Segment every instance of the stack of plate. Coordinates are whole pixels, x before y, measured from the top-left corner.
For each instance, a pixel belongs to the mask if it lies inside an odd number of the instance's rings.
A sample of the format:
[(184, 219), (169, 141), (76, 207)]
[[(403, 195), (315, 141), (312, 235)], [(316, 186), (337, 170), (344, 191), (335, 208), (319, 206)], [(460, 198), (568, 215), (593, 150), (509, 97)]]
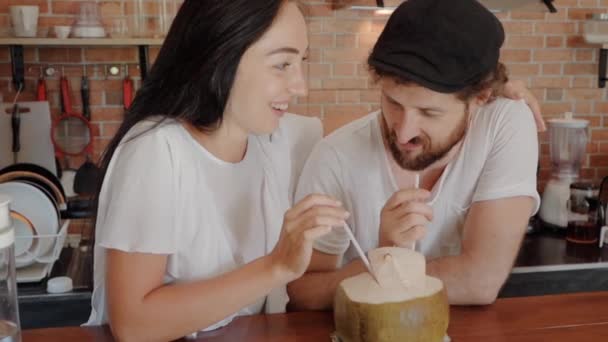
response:
[(0, 171), (0, 192), (11, 199), (11, 216), (16, 235), (15, 244), (15, 251), (16, 267), (21, 268), (33, 264), (38, 259), (53, 253), (56, 240), (60, 225), (60, 208), (65, 205), (65, 197), (59, 181), (51, 172), (32, 164), (15, 164)]

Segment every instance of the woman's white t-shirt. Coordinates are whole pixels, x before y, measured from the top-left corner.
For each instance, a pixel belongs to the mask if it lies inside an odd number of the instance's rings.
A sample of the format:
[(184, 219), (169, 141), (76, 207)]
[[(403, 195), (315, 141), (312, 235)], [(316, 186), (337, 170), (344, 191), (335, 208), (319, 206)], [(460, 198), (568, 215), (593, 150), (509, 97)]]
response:
[[(174, 120), (166, 120), (159, 124), (153, 120), (142, 122), (133, 127), (114, 154), (105, 177), (101, 193), (97, 220), (94, 271), (94, 287), (91, 316), (87, 324), (95, 325), (107, 323), (105, 295), (105, 253), (108, 248), (124, 251), (168, 255), (168, 262), (165, 275), (165, 283), (178, 283), (210, 278), (232, 270), (266, 254), (269, 249), (262, 204), (265, 162), (261, 145), (256, 138), (250, 137), (245, 158), (239, 163), (227, 163), (212, 155), (189, 134), (181, 124)], [(205, 330), (210, 330), (226, 324), (235, 316), (262, 313), (265, 297)]]

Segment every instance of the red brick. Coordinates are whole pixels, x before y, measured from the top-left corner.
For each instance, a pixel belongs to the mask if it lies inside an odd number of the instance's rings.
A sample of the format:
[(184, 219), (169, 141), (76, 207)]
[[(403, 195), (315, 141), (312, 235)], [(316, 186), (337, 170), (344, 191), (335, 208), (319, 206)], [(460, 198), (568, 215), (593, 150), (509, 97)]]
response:
[(596, 78), (590, 77), (586, 77), (582, 76), (580, 77), (576, 77), (573, 79), (572, 86), (575, 88), (590, 88), (594, 86), (597, 82)]
[(603, 128), (601, 129), (592, 129), (591, 132), (591, 140), (594, 141), (608, 141), (608, 128)]
[(608, 165), (608, 155), (593, 155), (591, 156), (590, 157), (590, 166), (593, 167), (607, 167)]
[(546, 15), (544, 12), (528, 12), (512, 11), (510, 14), (512, 20), (541, 20), (545, 19)]
[(598, 8), (570, 8), (567, 10), (568, 14), (568, 19), (573, 20), (583, 20), (587, 19), (594, 13), (601, 13), (606, 11)]
[(324, 106), (324, 118), (327, 118), (327, 116), (336, 115), (364, 115), (370, 112), (370, 109), (368, 105), (359, 105), (341, 104), (336, 105), (328, 105)]
[(530, 62), (531, 60), (531, 54), (530, 50), (518, 49), (503, 49), (501, 52), (501, 61), (508, 62)]
[(302, 102), (301, 103), (315, 104), (336, 103), (336, 91), (316, 90), (311, 90), (306, 98), (301, 98)]
[(357, 39), (357, 35), (351, 34), (339, 34), (337, 35), (336, 36), (336, 41), (335, 46), (343, 48), (358, 47)]
[(577, 35), (575, 36), (571, 36), (567, 38), (567, 47), (574, 48), (591, 48), (596, 47), (592, 44), (590, 44), (585, 41), (582, 35)]
[(570, 86), (571, 78), (567, 77), (537, 77), (532, 80), (532, 87), (555, 88), (566, 88)]
[(133, 62), (137, 60), (137, 51), (135, 48), (125, 47), (118, 48), (87, 48), (85, 51), (85, 60), (93, 62)]
[(594, 50), (581, 49), (577, 49), (575, 55), (577, 63), (578, 62), (589, 62), (593, 61), (594, 55)]
[(510, 48), (540, 48), (544, 46), (544, 41), (542, 36), (514, 35), (507, 37), (505, 47)]
[(507, 34), (507, 35), (518, 34), (532, 34), (534, 31), (534, 24), (529, 22), (504, 22), (503, 25)]
[(540, 70), (540, 65), (536, 64), (518, 64), (515, 63), (507, 65), (507, 68), (510, 76), (513, 77), (519, 76), (523, 76), (527, 77), (532, 76), (539, 74)]
[(38, 50), (39, 58), (38, 58), (41, 63), (78, 63), (82, 61), (82, 48), (65, 48), (61, 47), (57, 48), (49, 48), (39, 48)]
[(316, 48), (330, 48), (335, 46), (335, 39), (333, 34), (313, 34), (309, 35), (309, 43), (310, 45), (315, 47)]
[(356, 78), (358, 79), (327, 79), (322, 81), (322, 86), (327, 89), (363, 89), (367, 88), (367, 79), (362, 79)]
[(341, 49), (329, 49), (323, 50), (323, 60), (327, 62), (364, 62), (367, 58), (369, 53), (369, 49), (355, 48), (345, 48)]
[(316, 78), (329, 77), (331, 72), (331, 66), (330, 64), (308, 63), (308, 73), (309, 77)]
[(361, 102), (364, 103), (379, 103), (380, 101), (380, 92), (376, 90), (362, 90), (361, 93)]
[(586, 63), (588, 64), (580, 63), (568, 63), (564, 65), (564, 74), (569, 75), (593, 75), (597, 73), (597, 65), (593, 63)]
[(337, 63), (333, 65), (333, 76), (355, 76), (356, 74), (356, 64), (354, 63)]
[(538, 62), (557, 61), (572, 61), (574, 55), (573, 50), (567, 49), (546, 49), (542, 50), (534, 50), (534, 61)]
[(549, 36), (545, 37), (545, 47), (550, 48), (559, 48), (564, 46), (564, 38), (560, 36)]
[(546, 116), (557, 115), (561, 115), (566, 112), (570, 112), (573, 111), (573, 104), (570, 102), (563, 102), (559, 103), (541, 103), (541, 111), (545, 117)]
[(556, 23), (540, 22), (535, 23), (535, 33), (548, 34), (572, 34), (576, 33), (576, 23), (562, 23), (560, 22)]
[[(360, 91), (347, 90), (337, 91), (338, 99), (338, 103), (342, 104), (345, 103), (360, 103), (361, 101), (361, 96)], [(368, 106), (365, 106), (366, 110), (370, 110)]]
[(566, 92), (566, 100), (598, 100), (602, 99), (604, 91), (603, 89), (568, 89)]
[(542, 74), (545, 75), (561, 75), (562, 73), (562, 64), (558, 63), (544, 63), (546, 64), (542, 64)]

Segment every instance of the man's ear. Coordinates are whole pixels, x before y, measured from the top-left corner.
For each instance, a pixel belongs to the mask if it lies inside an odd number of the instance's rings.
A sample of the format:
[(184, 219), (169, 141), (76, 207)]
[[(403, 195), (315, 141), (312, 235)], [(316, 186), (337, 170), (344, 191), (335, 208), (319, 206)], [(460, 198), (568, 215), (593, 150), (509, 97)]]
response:
[(487, 88), (481, 92), (475, 97), (474, 101), (476, 105), (481, 106), (485, 105), (491, 99), (493, 92), (492, 88)]

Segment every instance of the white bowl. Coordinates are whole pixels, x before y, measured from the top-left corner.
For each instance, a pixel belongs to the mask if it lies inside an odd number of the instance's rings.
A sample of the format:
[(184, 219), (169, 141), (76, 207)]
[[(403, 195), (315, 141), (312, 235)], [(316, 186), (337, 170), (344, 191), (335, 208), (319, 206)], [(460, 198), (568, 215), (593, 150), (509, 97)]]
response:
[(67, 39), (71, 31), (71, 26), (54, 26), (53, 28), (54, 30), (55, 36), (60, 39)]
[(102, 38), (106, 36), (106, 33), (104, 28), (100, 26), (82, 26), (78, 27), (74, 27), (72, 32), (74, 37), (87, 38)]

